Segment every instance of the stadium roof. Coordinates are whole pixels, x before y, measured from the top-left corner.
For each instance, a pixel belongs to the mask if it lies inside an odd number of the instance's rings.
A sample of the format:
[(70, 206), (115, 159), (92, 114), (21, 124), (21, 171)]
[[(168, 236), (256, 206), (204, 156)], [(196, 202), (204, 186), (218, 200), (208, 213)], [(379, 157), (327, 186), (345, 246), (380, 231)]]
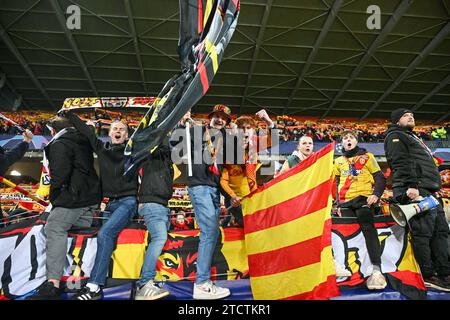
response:
[[(286, 0), (241, 0), (241, 10), (238, 26), (209, 91), (194, 109), (194, 112), (207, 113), (213, 104), (222, 103), (229, 105), (234, 113), (253, 113), (262, 107), (267, 107), (273, 115), (289, 114), (298, 116), (384, 118), (395, 108), (402, 106), (413, 108), (421, 119), (444, 120), (450, 115), (450, 0)], [(0, 5), (0, 74), (0, 88), (5, 79), (3, 88), (0, 92), (0, 110), (11, 110), (15, 100), (22, 101), (20, 109), (41, 109), (59, 110), (65, 97), (109, 96), (156, 96), (166, 81), (180, 70), (176, 49), (178, 38), (179, 13), (177, 0), (94, 0), (1, 0)], [(81, 30), (66, 29), (66, 7), (77, 4), (81, 10)], [(381, 29), (369, 30), (366, 24), (370, 14), (366, 13), (367, 6), (377, 4), (381, 11)]]

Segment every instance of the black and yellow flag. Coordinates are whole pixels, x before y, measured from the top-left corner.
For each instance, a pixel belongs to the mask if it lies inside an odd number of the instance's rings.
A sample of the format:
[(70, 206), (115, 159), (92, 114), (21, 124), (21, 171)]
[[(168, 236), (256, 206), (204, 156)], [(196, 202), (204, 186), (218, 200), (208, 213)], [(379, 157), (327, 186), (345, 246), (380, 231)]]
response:
[(181, 119), (185, 113), (193, 107), (207, 91), (217, 71), (225, 50), (236, 28), (240, 5), (239, 0), (180, 0), (180, 22), (178, 52), (181, 64), (181, 72), (169, 79), (163, 88), (127, 144), (125, 151), (125, 172), (128, 172), (144, 159), (148, 153), (152, 153)]

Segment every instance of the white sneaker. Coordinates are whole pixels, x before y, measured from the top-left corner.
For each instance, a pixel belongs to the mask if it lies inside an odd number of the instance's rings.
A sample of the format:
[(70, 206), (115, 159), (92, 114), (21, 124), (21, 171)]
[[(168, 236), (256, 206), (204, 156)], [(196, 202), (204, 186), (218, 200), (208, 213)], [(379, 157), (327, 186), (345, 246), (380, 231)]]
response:
[(366, 283), (368, 289), (371, 290), (380, 290), (384, 289), (387, 285), (387, 284), (386, 280), (383, 274), (379, 271), (374, 271), (370, 277), (368, 279)]
[(163, 289), (159, 287), (154, 284), (153, 280), (149, 280), (144, 286), (137, 290), (135, 296), (135, 300), (154, 300), (162, 298), (169, 295), (170, 294), (168, 290)]
[(212, 300), (225, 298), (231, 294), (229, 289), (216, 286), (212, 281), (208, 281), (199, 285), (198, 284), (194, 284), (193, 296), (194, 299), (199, 300)]
[(339, 263), (336, 260), (335, 262), (335, 269), (336, 277), (348, 277), (352, 276), (352, 273)]

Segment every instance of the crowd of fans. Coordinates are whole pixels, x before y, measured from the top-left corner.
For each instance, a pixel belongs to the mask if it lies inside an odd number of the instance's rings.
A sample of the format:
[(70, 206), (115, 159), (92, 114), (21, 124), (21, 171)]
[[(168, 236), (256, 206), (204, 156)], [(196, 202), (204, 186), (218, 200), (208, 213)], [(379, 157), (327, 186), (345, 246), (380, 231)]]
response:
[[(353, 130), (358, 131), (360, 142), (383, 142), (385, 137), (385, 132), (388, 125), (388, 121), (372, 121), (355, 123), (354, 121), (342, 120), (309, 120), (303, 121), (284, 116), (277, 117), (277, 128), (280, 130), (281, 140), (286, 141), (297, 141), (304, 135), (310, 136), (314, 142), (324, 142), (339, 141), (342, 133), (346, 130)], [(415, 129), (415, 131), (423, 141), (440, 140), (448, 140), (450, 132), (450, 123), (438, 125), (424, 123), (420, 123)]]
[[(307, 120), (285, 116), (279, 116), (273, 119), (279, 132), (281, 141), (297, 141), (304, 135), (310, 136), (314, 142), (325, 142), (338, 141), (343, 131), (349, 129), (358, 131), (361, 142), (383, 142), (388, 123), (387, 121), (373, 120), (362, 122), (358, 122), (347, 120)], [(111, 121), (119, 119), (127, 123), (130, 129), (130, 136), (138, 125), (143, 116), (143, 112), (129, 112), (125, 114), (96, 108), (94, 112), (81, 114), (83, 120), (93, 120), (98, 136), (107, 136)], [(47, 123), (55, 114), (51, 112), (23, 112), (18, 115), (14, 113), (3, 113), (24, 128), (29, 130), (36, 135), (50, 136), (50, 132), (46, 125)], [(425, 141), (436, 141), (449, 140), (450, 136), (450, 123), (437, 125), (425, 122), (419, 123), (415, 129), (416, 133)], [(14, 126), (2, 121), (0, 124), (0, 134), (14, 135), (19, 133), (18, 129)], [(207, 121), (206, 115), (193, 115), (193, 119), (200, 122)], [(262, 122), (259, 127), (266, 126)]]

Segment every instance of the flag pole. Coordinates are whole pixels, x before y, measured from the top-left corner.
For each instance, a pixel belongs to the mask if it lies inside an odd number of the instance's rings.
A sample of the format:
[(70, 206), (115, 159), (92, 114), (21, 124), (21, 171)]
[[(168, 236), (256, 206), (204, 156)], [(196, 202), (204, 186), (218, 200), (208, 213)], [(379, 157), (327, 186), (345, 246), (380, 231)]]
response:
[(1, 113), (0, 114), (0, 118), (4, 120), (10, 124), (14, 126), (20, 130), (21, 132), (25, 132), (26, 130), (14, 121), (7, 117)]
[(192, 165), (191, 150), (191, 146), (190, 127), (190, 122), (186, 120), (186, 124), (185, 128), (186, 132), (187, 152), (188, 170), (188, 176), (190, 177), (193, 175), (192, 170)]
[(11, 181), (7, 179), (2, 176), (0, 176), (0, 183), (3, 183), (8, 186), (30, 198), (40, 204), (44, 206), (48, 206), (50, 204), (49, 203), (32, 194), (18, 185), (15, 184)]

